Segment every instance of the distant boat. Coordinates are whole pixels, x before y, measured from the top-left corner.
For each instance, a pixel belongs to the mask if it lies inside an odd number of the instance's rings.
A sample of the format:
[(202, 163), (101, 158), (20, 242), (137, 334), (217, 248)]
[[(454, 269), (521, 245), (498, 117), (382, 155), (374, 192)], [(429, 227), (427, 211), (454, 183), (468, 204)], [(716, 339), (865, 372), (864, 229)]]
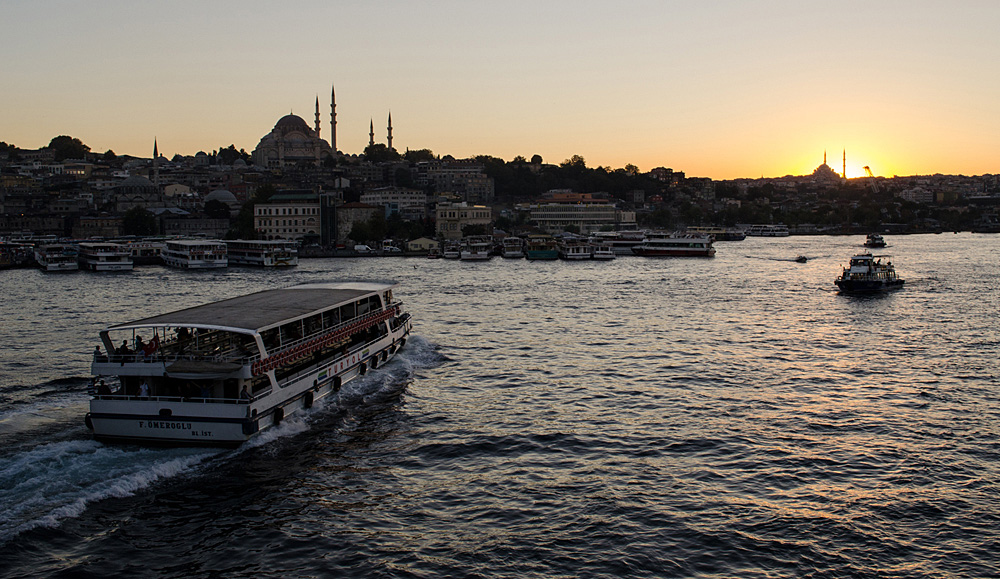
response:
[(873, 256), (870, 252), (853, 256), (848, 267), (844, 268), (841, 275), (834, 282), (843, 293), (876, 293), (901, 288), (905, 281), (898, 277), (892, 263), (888, 261), (882, 262), (883, 258), (889, 256)]
[(787, 226), (782, 224), (776, 225), (750, 225), (745, 232), (747, 236), (762, 237), (784, 237), (789, 236), (790, 232)]
[(711, 257), (715, 255), (716, 251), (712, 244), (711, 237), (704, 235), (671, 233), (665, 232), (648, 232), (642, 243), (631, 248), (634, 254), (647, 257)]
[(133, 269), (133, 263), (130, 251), (127, 247), (117, 243), (103, 242), (80, 242), (79, 247), (79, 263), (81, 268), (96, 271), (129, 271)]
[(35, 263), (44, 271), (52, 272), (57, 271), (77, 271), (79, 268), (77, 247), (69, 244), (48, 244), (38, 246), (34, 252)]
[(866, 240), (864, 243), (864, 247), (875, 248), (882, 248), (886, 247), (886, 243), (884, 239), (881, 235), (876, 233), (872, 233), (867, 235)]
[(528, 260), (554, 260), (559, 258), (559, 248), (557, 242), (552, 236), (546, 235), (531, 235), (527, 237), (525, 255)]
[(809, 259), (805, 256), (800, 255), (795, 258), (795, 262), (802, 263), (806, 263)]

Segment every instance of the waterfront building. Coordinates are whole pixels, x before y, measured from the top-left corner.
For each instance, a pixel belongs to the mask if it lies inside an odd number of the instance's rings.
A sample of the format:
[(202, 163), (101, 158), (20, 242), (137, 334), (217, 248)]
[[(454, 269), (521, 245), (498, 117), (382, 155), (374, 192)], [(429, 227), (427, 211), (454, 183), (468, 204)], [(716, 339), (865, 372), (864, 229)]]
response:
[(426, 215), (427, 195), (423, 190), (398, 187), (383, 187), (370, 190), (362, 194), (360, 198), (361, 203), (386, 207), (386, 217), (397, 213), (407, 220), (422, 220)]
[(320, 202), (319, 195), (310, 191), (287, 191), (273, 195), (267, 202), (254, 204), (254, 228), (259, 239), (292, 239), (299, 240), (308, 235), (320, 236)]
[(487, 227), (492, 223), (492, 209), (486, 206), (470, 205), (465, 202), (458, 203), (440, 202), (436, 208), (436, 233), (439, 238), (456, 240), (463, 237), (462, 231), (464, 227), (479, 225)]

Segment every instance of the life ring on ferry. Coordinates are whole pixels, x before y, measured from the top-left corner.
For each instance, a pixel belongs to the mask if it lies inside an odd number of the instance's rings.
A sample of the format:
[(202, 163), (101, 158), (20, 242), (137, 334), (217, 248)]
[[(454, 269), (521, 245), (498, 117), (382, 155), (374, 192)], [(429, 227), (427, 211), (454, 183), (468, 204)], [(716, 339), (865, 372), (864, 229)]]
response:
[(92, 418), (90, 413), (88, 412), (85, 416), (85, 423), (86, 427), (90, 430), (94, 429)]
[(312, 408), (314, 401), (314, 396), (312, 391), (307, 391), (304, 396), (304, 408)]
[(284, 413), (283, 408), (279, 407), (280, 408), (276, 408), (273, 414), (273, 424), (276, 426), (280, 424), (284, 417)]

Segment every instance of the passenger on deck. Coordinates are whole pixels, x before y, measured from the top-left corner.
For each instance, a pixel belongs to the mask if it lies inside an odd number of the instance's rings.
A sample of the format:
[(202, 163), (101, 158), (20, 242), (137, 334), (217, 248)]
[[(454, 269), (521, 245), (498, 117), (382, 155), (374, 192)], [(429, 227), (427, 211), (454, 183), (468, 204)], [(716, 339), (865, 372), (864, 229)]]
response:
[(139, 398), (148, 398), (150, 394), (149, 384), (144, 380), (141, 384), (139, 390)]
[(243, 400), (250, 400), (250, 396), (246, 385), (244, 385), (240, 393), (240, 399)]
[(111, 389), (107, 385), (104, 380), (100, 380), (100, 382), (96, 393), (100, 396), (108, 396), (112, 394)]

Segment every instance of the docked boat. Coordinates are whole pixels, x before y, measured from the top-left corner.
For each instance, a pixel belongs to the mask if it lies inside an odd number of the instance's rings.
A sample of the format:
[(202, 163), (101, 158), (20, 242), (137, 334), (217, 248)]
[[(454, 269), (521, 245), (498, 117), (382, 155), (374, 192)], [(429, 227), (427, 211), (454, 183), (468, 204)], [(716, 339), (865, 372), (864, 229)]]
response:
[(134, 268), (130, 251), (124, 245), (108, 242), (80, 242), (79, 246), (78, 259), (80, 268), (93, 271), (130, 271)]
[(786, 237), (790, 235), (789, 228), (785, 225), (781, 224), (773, 225), (767, 224), (765, 225), (751, 225), (745, 229), (746, 236), (761, 237)]
[(460, 251), (460, 260), (465, 261), (482, 261), (490, 259), (490, 255), (491, 243), (487, 237), (474, 236), (465, 239), (462, 244)]
[(187, 269), (207, 269), (224, 268), (228, 266), (228, 259), (226, 246), (224, 242), (216, 240), (188, 239), (167, 240), (162, 252), (162, 260), (166, 266)]
[(34, 251), (34, 256), (36, 264), (44, 271), (52, 272), (63, 271), (76, 271), (79, 269), (78, 256), (78, 250), (76, 246), (68, 244), (44, 244), (36, 247)]
[(512, 236), (508, 236), (503, 239), (501, 253), (502, 257), (507, 258), (518, 259), (524, 257), (524, 242), (520, 237)]
[(591, 249), (590, 245), (585, 239), (577, 238), (564, 238), (559, 243), (558, 247), (559, 253), (559, 257), (564, 260), (574, 261), (581, 260), (587, 260), (591, 259)]
[(886, 247), (886, 243), (882, 235), (875, 233), (867, 235), (865, 243), (864, 241), (864, 246), (870, 248), (882, 248)]
[(695, 226), (685, 229), (689, 233), (703, 235), (708, 235), (712, 237), (714, 241), (741, 241), (745, 239), (747, 235), (743, 229), (735, 227), (722, 227), (700, 226)]
[(287, 240), (232, 240), (225, 243), (229, 265), (244, 265), (266, 267), (286, 267), (298, 265), (298, 250), (295, 242)]
[(323, 398), (337, 393), (345, 383), (388, 362), (405, 343), (413, 322), (392, 294), (395, 283), (315, 283), (255, 293), (113, 326), (99, 332), (104, 352), (95, 351), (91, 373), (113, 383), (117, 376), (117, 388), (102, 387), (94, 392), (84, 421), (100, 441), (172, 445), (235, 446)]
[(124, 246), (129, 252), (132, 262), (134, 266), (143, 265), (147, 265), (162, 264), (162, 253), (165, 246), (165, 240), (160, 238), (154, 239), (145, 239), (111, 240)]
[(440, 251), (437, 247), (433, 247), (429, 249), (426, 257), (429, 259), (440, 259), (442, 256)]
[(614, 250), (610, 245), (603, 243), (591, 243), (589, 247), (592, 259), (606, 261), (615, 259), (617, 256)]
[(851, 258), (849, 266), (844, 268), (840, 276), (836, 278), (835, 283), (842, 293), (876, 293), (901, 288), (905, 281), (899, 278), (888, 256), (874, 256), (870, 253), (857, 254)]
[(647, 257), (712, 257), (716, 254), (711, 237), (704, 235), (663, 232), (648, 232), (642, 243), (632, 248), (634, 254)]
[(612, 232), (596, 232), (591, 235), (591, 242), (609, 246), (616, 255), (633, 255), (632, 247), (641, 244), (645, 236), (644, 231), (633, 230), (628, 231)]
[(552, 236), (544, 234), (535, 234), (528, 236), (525, 242), (525, 257), (529, 260), (554, 260), (559, 258), (559, 249), (558, 244)]
[(8, 269), (26, 267), (30, 266), (33, 256), (34, 249), (31, 244), (0, 241), (0, 269)]
[(461, 242), (455, 241), (450, 241), (445, 244), (443, 254), (443, 258), (448, 259), (460, 259), (461, 256), (462, 246)]

